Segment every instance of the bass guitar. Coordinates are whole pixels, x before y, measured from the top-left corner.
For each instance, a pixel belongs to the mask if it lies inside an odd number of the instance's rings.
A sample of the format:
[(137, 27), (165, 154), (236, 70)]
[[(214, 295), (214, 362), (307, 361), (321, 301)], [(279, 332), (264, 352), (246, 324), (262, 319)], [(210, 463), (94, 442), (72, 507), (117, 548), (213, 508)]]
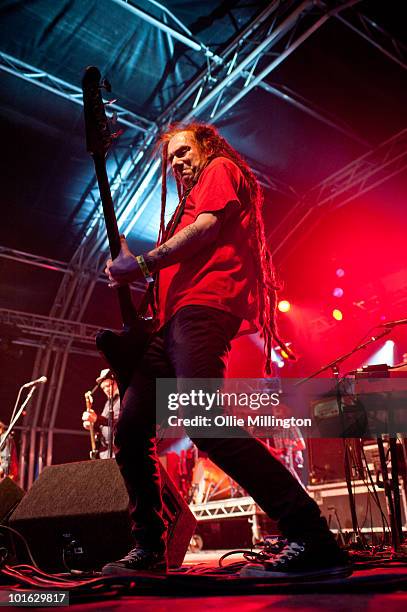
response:
[[(110, 251), (112, 259), (116, 258), (120, 251), (120, 237), (106, 169), (106, 158), (112, 142), (113, 137), (110, 130), (101, 93), (102, 86), (110, 92), (110, 84), (105, 80), (101, 83), (101, 73), (97, 67), (91, 66), (85, 69), (82, 84), (87, 149), (92, 156), (102, 204)], [(147, 319), (135, 309), (131, 296), (130, 288), (126, 285), (118, 288), (117, 292), (123, 325), (123, 329), (119, 334), (109, 330), (101, 330), (98, 334), (96, 340), (97, 347), (103, 355), (114, 373), (117, 381), (121, 398), (129, 384), (134, 367), (144, 351), (149, 338), (153, 330), (153, 323), (151, 319)]]

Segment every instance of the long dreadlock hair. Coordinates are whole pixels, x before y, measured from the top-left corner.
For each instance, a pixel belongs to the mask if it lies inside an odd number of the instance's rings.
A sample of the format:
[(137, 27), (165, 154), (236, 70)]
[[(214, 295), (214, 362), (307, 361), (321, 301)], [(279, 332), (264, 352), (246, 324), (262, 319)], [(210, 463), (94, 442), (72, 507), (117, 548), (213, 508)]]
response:
[[(162, 147), (162, 180), (161, 203), (161, 217), (158, 244), (162, 241), (165, 235), (165, 212), (167, 188), (168, 143), (172, 137), (181, 132), (186, 131), (192, 133), (201, 151), (208, 160), (221, 156), (228, 158), (236, 164), (242, 172), (248, 182), (251, 205), (249, 221), (251, 247), (253, 252), (257, 275), (255, 298), (257, 309), (256, 324), (264, 339), (265, 367), (265, 374), (271, 374), (271, 354), (274, 340), (290, 358), (295, 358), (292, 352), (280, 337), (278, 332), (276, 320), (277, 291), (281, 288), (277, 280), (270, 251), (267, 246), (265, 231), (262, 213), (263, 199), (263, 194), (259, 184), (254, 174), (248, 165), (238, 153), (218, 132), (215, 126), (194, 122), (184, 124), (180, 123), (171, 125), (160, 137), (159, 143)], [(179, 179), (175, 176), (179, 200), (183, 195), (183, 188)]]

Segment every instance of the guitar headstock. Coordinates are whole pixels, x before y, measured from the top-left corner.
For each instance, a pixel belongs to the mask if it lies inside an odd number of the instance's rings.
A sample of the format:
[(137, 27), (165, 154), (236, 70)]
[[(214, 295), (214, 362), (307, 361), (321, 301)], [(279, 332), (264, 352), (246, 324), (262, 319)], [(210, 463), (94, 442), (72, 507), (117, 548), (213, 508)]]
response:
[(93, 396), (91, 391), (88, 391), (84, 394), (86, 405), (87, 410), (91, 409), (93, 404)]
[(85, 121), (87, 150), (93, 155), (105, 156), (110, 147), (112, 141), (112, 137), (109, 126), (101, 93), (101, 86), (110, 91), (110, 84), (105, 79), (101, 83), (101, 74), (98, 68), (94, 66), (90, 66), (86, 68), (82, 81), (82, 85)]

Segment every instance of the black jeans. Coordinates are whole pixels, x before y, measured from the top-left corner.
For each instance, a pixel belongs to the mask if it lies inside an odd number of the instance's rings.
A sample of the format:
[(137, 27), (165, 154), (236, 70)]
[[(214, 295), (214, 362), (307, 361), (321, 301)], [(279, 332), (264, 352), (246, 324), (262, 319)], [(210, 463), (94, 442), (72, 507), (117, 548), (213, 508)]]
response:
[[(139, 545), (159, 550), (165, 548), (165, 525), (163, 520), (158, 459), (156, 454), (155, 423), (155, 390), (156, 378), (224, 378), (227, 355), (230, 349), (230, 342), (238, 331), (240, 320), (233, 315), (214, 308), (199, 306), (187, 306), (178, 311), (160, 332), (153, 337), (141, 361), (123, 398), (121, 414), (116, 426), (115, 444), (116, 448), (116, 459), (125, 482), (129, 496), (129, 508), (135, 542)], [(321, 518), (318, 507), (288, 470), (274, 457), (265, 444), (247, 434), (246, 437), (217, 439), (211, 438), (194, 438), (193, 442), (221, 468), (245, 489), (271, 518), (278, 521), (280, 530), (289, 539), (309, 538), (332, 539), (325, 520)]]

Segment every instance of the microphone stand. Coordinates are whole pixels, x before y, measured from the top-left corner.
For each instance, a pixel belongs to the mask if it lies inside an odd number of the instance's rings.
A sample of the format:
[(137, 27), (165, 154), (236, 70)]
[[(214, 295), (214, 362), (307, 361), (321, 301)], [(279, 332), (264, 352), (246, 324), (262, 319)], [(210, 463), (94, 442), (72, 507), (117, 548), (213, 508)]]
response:
[[(366, 341), (360, 344), (350, 351), (325, 365), (312, 374), (296, 383), (294, 386), (300, 386), (306, 382), (314, 378), (326, 370), (331, 369), (335, 378), (336, 390), (336, 398), (340, 417), (342, 424), (345, 464), (345, 476), (349, 499), (349, 504), (352, 522), (352, 527), (358, 542), (364, 549), (365, 547), (358, 525), (354, 495), (352, 490), (351, 471), (351, 450), (346, 438), (344, 437), (345, 427), (345, 416), (342, 408), (340, 384), (341, 379), (338, 365), (355, 353), (365, 348), (390, 333), (394, 325), (389, 325), (379, 334), (371, 337)], [(396, 547), (399, 540), (397, 529), (394, 518), (394, 512), (390, 513), (392, 537)], [(392, 508), (392, 504), (390, 504), (390, 509)]]
[(113, 436), (114, 416), (113, 407), (114, 401), (113, 390), (114, 384), (112, 379), (110, 382), (110, 395), (109, 399), (108, 424), (108, 457), (111, 458), (113, 457)]
[(309, 380), (316, 377), (321, 373), (329, 369), (332, 369), (335, 375), (335, 369), (339, 371), (337, 366), (341, 363), (347, 359), (355, 353), (363, 349), (385, 336), (392, 332), (392, 327), (386, 327), (382, 332), (377, 335), (370, 337), (367, 341), (360, 344), (350, 351), (325, 365), (312, 374), (296, 383), (295, 386), (299, 386), (303, 384)]
[(23, 403), (18, 411), (16, 413), (16, 407), (18, 403), (22, 390), (24, 386), (20, 388), (19, 393), (17, 399), (15, 409), (14, 407), (12, 418), (8, 427), (4, 434), (3, 434), (0, 446), (0, 453), (4, 449), (7, 439), (11, 433), (12, 430), (15, 424), (18, 420), (24, 409), (26, 407), (34, 393), (37, 385), (33, 385)]

